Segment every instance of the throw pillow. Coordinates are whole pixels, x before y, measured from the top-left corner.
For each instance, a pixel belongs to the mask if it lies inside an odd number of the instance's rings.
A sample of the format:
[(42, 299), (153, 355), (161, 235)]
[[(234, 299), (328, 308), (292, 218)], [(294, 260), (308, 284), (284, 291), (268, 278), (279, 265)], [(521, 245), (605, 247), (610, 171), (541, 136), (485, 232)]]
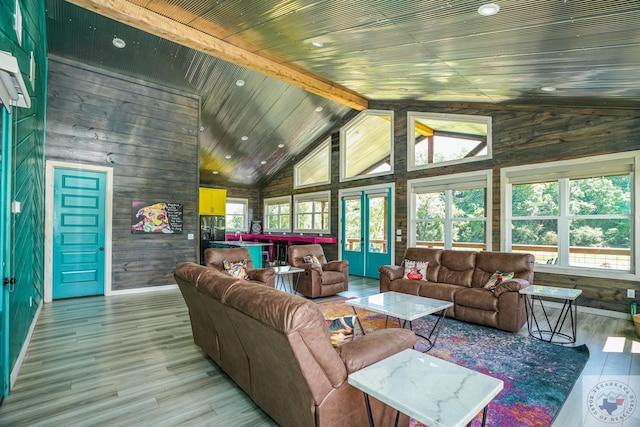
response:
[(484, 286), (485, 289), (494, 290), (496, 286), (497, 286), (504, 281), (512, 279), (514, 276), (514, 272), (507, 273), (503, 273), (499, 270), (496, 270), (494, 274), (490, 278)]
[(403, 278), (413, 280), (427, 280), (427, 275), (428, 262), (424, 261), (413, 261), (405, 259), (404, 264), (404, 274)]
[(231, 262), (224, 259), (223, 264), (225, 269), (231, 276), (242, 279), (247, 280), (248, 278), (248, 274), (247, 269), (246, 260), (239, 261), (235, 262)]
[(331, 336), (331, 343), (334, 347), (343, 344), (352, 340), (354, 335), (354, 329), (355, 315), (348, 316), (326, 319), (325, 320)]
[(309, 256), (304, 256), (303, 259), (304, 263), (308, 263), (321, 267), (320, 261), (318, 259), (315, 255), (311, 254), (307, 255)]

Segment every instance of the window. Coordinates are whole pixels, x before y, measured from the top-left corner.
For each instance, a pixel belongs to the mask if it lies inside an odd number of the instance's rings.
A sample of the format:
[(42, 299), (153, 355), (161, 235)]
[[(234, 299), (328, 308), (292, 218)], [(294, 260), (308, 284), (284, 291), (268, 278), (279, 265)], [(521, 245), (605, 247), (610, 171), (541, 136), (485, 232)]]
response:
[(248, 199), (232, 198), (227, 198), (226, 203), (226, 229), (232, 231), (240, 230), (241, 231), (249, 231), (248, 222)]
[(491, 234), (490, 223), (487, 219), (487, 212), (491, 212), (491, 190), (492, 172), (490, 170), (408, 181), (409, 203), (409, 246), (451, 249), (484, 250), (491, 247)]
[(344, 181), (393, 173), (393, 158), (392, 154), (393, 130), (393, 111), (366, 110), (362, 112), (354, 119), (342, 128), (340, 132), (340, 153), (341, 159), (340, 180)]
[(586, 274), (635, 273), (637, 263), (633, 256), (637, 243), (633, 233), (636, 226), (632, 213), (638, 211), (637, 200), (636, 170), (640, 157), (640, 151), (504, 169), (502, 183), (505, 196), (503, 230), (507, 250), (533, 253), (542, 271), (567, 271)]
[(265, 224), (264, 231), (291, 231), (290, 218), (291, 197), (289, 196), (267, 199), (264, 200)]
[(330, 233), (329, 217), (330, 213), (330, 191), (322, 192), (297, 195), (294, 196), (294, 232), (300, 232)]
[(330, 171), (330, 158), (331, 138), (329, 137), (308, 155), (294, 166), (294, 188), (301, 188), (315, 185), (328, 184), (331, 182)]
[(413, 170), (436, 166), (482, 160), (491, 158), (491, 117), (466, 115), (408, 112), (408, 169)]

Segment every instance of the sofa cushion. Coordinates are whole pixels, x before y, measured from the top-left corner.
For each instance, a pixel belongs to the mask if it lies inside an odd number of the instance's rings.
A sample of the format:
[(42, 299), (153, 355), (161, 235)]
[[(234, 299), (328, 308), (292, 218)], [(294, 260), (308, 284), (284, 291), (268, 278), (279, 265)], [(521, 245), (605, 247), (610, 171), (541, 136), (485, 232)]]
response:
[(429, 263), (427, 271), (427, 280), (435, 282), (438, 281), (438, 274), (440, 267), (442, 254), (444, 253), (444, 249), (420, 248), (407, 248), (405, 252), (404, 259), (407, 259), (417, 261), (424, 261)]
[(246, 260), (238, 261), (233, 261), (223, 260), (224, 269), (232, 276), (244, 280), (248, 279), (247, 264)]
[(483, 287), (484, 289), (493, 290), (495, 289), (495, 287), (505, 281), (512, 279), (514, 275), (514, 272), (504, 273), (499, 270), (496, 270)]
[(441, 266), (438, 274), (437, 283), (446, 283), (470, 287), (471, 285), (474, 272), (477, 252), (471, 251), (444, 251), (441, 258)]
[(472, 287), (482, 288), (493, 274), (497, 270), (510, 272), (514, 271), (514, 278), (522, 279), (530, 283), (533, 283), (534, 267), (534, 258), (533, 254), (483, 251), (477, 254), (476, 265), (472, 282)]
[(404, 259), (404, 274), (402, 278), (412, 280), (427, 280), (427, 276), (428, 262), (424, 261), (415, 261)]
[(408, 279), (397, 279), (390, 282), (389, 286), (389, 290), (392, 291), (399, 292), (412, 295), (418, 295), (419, 289), (426, 283), (423, 281), (416, 281)]
[(435, 299), (453, 302), (455, 294), (460, 291), (467, 288), (461, 286), (452, 284), (442, 283), (427, 282), (422, 284), (419, 289), (418, 294), (420, 296)]
[(474, 308), (486, 311), (498, 311), (498, 300), (490, 290), (479, 288), (470, 288), (468, 289), (462, 289), (455, 294), (454, 301), (456, 305)]

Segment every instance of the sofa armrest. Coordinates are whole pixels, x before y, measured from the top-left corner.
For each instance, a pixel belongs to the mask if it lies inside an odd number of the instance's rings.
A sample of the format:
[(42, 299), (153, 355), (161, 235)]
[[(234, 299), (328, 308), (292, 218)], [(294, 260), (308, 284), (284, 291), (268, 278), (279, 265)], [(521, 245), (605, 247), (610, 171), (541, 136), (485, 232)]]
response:
[(333, 260), (335, 261), (330, 261), (322, 267), (324, 271), (334, 271), (343, 272), (347, 267), (348, 269), (348, 261), (344, 260)]
[(504, 293), (509, 292), (518, 292), (519, 290), (530, 286), (530, 283), (523, 279), (516, 278), (508, 280), (503, 282), (496, 286), (494, 290), (494, 296), (498, 297)]
[(273, 278), (275, 273), (273, 268), (263, 268), (259, 269), (256, 269), (248, 271), (249, 280), (257, 281), (267, 283), (269, 279)]
[(347, 369), (347, 374), (350, 374), (408, 348), (412, 348), (416, 341), (415, 333), (407, 329), (391, 328), (388, 329), (378, 330), (363, 336), (356, 338), (350, 342), (344, 344), (336, 348)]
[(403, 278), (404, 273), (404, 268), (400, 266), (392, 265), (384, 265), (379, 267), (379, 271), (381, 275), (384, 275), (391, 281)]

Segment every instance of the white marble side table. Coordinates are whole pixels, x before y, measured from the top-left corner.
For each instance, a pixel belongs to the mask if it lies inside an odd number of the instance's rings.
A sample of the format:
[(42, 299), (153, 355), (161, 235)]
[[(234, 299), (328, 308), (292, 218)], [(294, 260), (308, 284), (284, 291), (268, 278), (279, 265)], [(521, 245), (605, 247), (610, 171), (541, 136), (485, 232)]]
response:
[(486, 425), (488, 405), (503, 388), (503, 381), (452, 363), (424, 354), (412, 349), (408, 349), (362, 369), (349, 375), (348, 383), (364, 392), (370, 426), (374, 427), (369, 401), (369, 395), (430, 427), (461, 427), (467, 425), (482, 411), (483, 415), (482, 426)]
[[(525, 306), (527, 311), (527, 323), (529, 334), (533, 337), (540, 340), (558, 344), (575, 344), (577, 335), (577, 304), (576, 300), (581, 294), (583, 290), (577, 289), (535, 285), (521, 289), (518, 293), (530, 296), (529, 301)], [(541, 298), (546, 298), (559, 299), (564, 301), (562, 308), (554, 324), (551, 321)], [(538, 301), (544, 320), (537, 315), (534, 309), (536, 299)], [(568, 317), (569, 315), (570, 327), (570, 332), (563, 332), (562, 330)]]
[[(287, 293), (287, 289), (285, 280), (285, 276), (289, 276), (290, 287), (290, 291), (295, 294), (297, 291), (297, 287), (300, 273), (304, 272), (305, 270), (300, 268), (289, 266), (277, 266), (273, 268), (275, 275), (275, 287), (276, 289), (280, 288)], [(296, 274), (296, 279), (294, 284), (292, 275)]]

